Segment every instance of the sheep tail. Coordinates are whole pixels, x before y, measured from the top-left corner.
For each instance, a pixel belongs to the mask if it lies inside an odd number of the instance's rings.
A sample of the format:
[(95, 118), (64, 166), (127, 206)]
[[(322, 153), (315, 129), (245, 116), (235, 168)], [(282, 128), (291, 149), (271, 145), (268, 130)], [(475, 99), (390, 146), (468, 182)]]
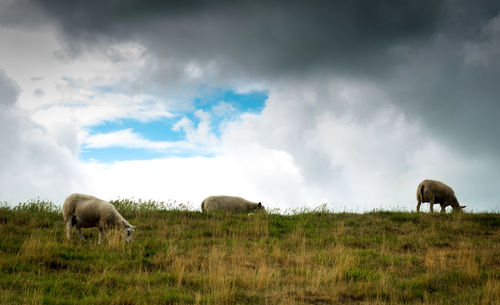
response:
[(417, 196), (417, 200), (423, 201), (424, 195), (424, 185), (423, 183), (419, 185)]

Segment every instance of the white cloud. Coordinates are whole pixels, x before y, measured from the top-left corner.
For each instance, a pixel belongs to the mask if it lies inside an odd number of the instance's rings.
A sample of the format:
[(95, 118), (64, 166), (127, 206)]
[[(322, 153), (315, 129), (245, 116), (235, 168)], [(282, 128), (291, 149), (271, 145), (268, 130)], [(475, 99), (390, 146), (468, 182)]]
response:
[[(409, 119), (375, 88), (344, 80), (331, 79), (306, 84), (271, 90), (270, 97), (262, 114), (242, 114), (239, 120), (227, 122), (222, 129), (220, 139), (216, 138), (208, 114), (200, 110), (197, 114), (201, 123), (197, 125), (185, 117), (177, 123), (177, 128), (186, 131), (190, 143), (202, 144), (205, 149), (215, 153), (214, 157), (167, 158), (143, 161), (116, 162), (111, 164), (85, 163), (89, 177), (94, 177), (91, 191), (106, 198), (126, 197), (191, 202), (196, 209), (204, 197), (216, 194), (237, 195), (264, 202), (269, 208), (315, 207), (325, 203), (334, 210), (362, 211), (377, 208), (414, 210), (416, 202), (415, 195), (416, 187), (421, 180), (427, 178), (441, 179), (455, 187), (459, 198), (475, 210), (491, 210), (495, 206), (491, 196), (481, 196), (481, 192), (494, 186), (498, 179), (479, 183), (467, 181), (462, 177), (479, 177), (487, 165), (481, 160), (470, 163), (465, 156), (456, 153), (426, 134), (418, 121)], [(137, 141), (137, 134), (123, 133), (129, 142)], [(154, 147), (154, 143), (142, 143), (143, 147)], [(366, 107), (364, 101), (368, 98), (373, 104)], [(344, 109), (345, 103), (352, 106)], [(111, 139), (103, 142), (113, 143)]]
[[(104, 198), (130, 197), (160, 200), (174, 200), (185, 203), (190, 203), (194, 208), (198, 208), (202, 200), (208, 196), (218, 194), (226, 194), (242, 196), (255, 201), (262, 201), (268, 208), (287, 207), (285, 202), (299, 205), (297, 198), (303, 198), (303, 190), (300, 172), (294, 165), (291, 156), (285, 152), (267, 149), (255, 144), (252, 149), (243, 154), (237, 155), (220, 155), (211, 158), (201, 157), (156, 159), (156, 160), (116, 162), (111, 164), (89, 163), (84, 164), (89, 178), (93, 182), (88, 191)], [(283, 188), (284, 183), (287, 187)]]
[(238, 111), (237, 110), (232, 104), (224, 101), (219, 101), (217, 104), (212, 107), (211, 111), (212, 115), (216, 116), (217, 117), (222, 117), (222, 118), (236, 115)]
[(15, 203), (37, 197), (50, 199), (61, 198), (84, 183), (76, 157), (73, 152), (50, 136), (42, 126), (34, 122), (25, 111), (18, 107), (16, 103), (16, 95), (4, 95), (13, 89), (13, 83), (4, 73), (0, 72), (0, 137), (2, 141), (0, 148), (0, 183), (1, 187), (0, 192), (0, 200)]
[(85, 148), (96, 148), (121, 147), (139, 149), (146, 149), (166, 152), (167, 150), (174, 151), (189, 151), (197, 149), (194, 144), (183, 141), (169, 142), (171, 141), (153, 141), (143, 138), (140, 134), (136, 133), (131, 129), (125, 129), (114, 132), (94, 134), (92, 135), (88, 135), (83, 139), (82, 143)]
[(83, 127), (99, 124), (104, 121), (111, 121), (123, 118), (128, 118), (137, 120), (143, 122), (165, 118), (169, 118), (173, 116), (167, 109), (164, 101), (153, 96), (143, 95), (129, 96), (121, 94), (103, 94), (99, 96), (80, 96), (76, 93), (71, 94), (76, 101), (73, 104), (48, 106), (46, 109), (40, 109), (33, 114), (33, 118), (40, 123), (48, 126), (55, 121), (65, 121), (74, 122)]
[(192, 143), (196, 145), (202, 145), (207, 148), (213, 147), (217, 145), (218, 141), (217, 137), (213, 133), (212, 127), (211, 116), (209, 113), (202, 110), (197, 110), (194, 114), (198, 119), (199, 121), (196, 127), (194, 122), (186, 117), (184, 117), (175, 124), (173, 128), (176, 132), (182, 130), (185, 134), (187, 142)]
[[(327, 79), (308, 83), (297, 84), (271, 89), (267, 106), (261, 115), (245, 115), (242, 121), (231, 123), (222, 134), (222, 151), (237, 153), (246, 149), (248, 143), (258, 143), (267, 149), (287, 152), (301, 176), (301, 185), (297, 189), (308, 190), (295, 200), (313, 206), (327, 201), (335, 209), (369, 210), (375, 208), (389, 209), (396, 208), (414, 209), (416, 187), (421, 180), (428, 178), (441, 179), (455, 187), (459, 198), (473, 202), (472, 208), (477, 210), (491, 209), (495, 204), (495, 198), (489, 190), (494, 189), (499, 180), (490, 175), (480, 178), (488, 164), (498, 166), (482, 158), (470, 163), (470, 156), (463, 155), (428, 135), (418, 119), (410, 119), (399, 109), (394, 107), (390, 100), (374, 86), (343, 79)], [(281, 183), (280, 179), (274, 179), (271, 186), (284, 192), (288, 189), (286, 183)], [(284, 206), (290, 202), (281, 202)]]
[(84, 141), (85, 148), (92, 148), (119, 147), (137, 148), (160, 149), (166, 148), (163, 142), (156, 142), (150, 141), (141, 137), (140, 134), (135, 133), (130, 129), (125, 129), (114, 132), (101, 134), (96, 134), (88, 136)]
[(20, 87), (19, 93), (15, 102), (20, 108), (25, 110), (35, 122), (43, 127), (46, 133), (60, 145), (65, 147), (76, 155), (84, 138), (86, 137), (85, 128), (102, 122), (125, 118), (135, 119), (142, 122), (172, 117), (169, 107), (172, 103), (164, 99), (148, 94), (114, 92), (113, 87), (140, 81), (141, 75), (148, 59), (147, 50), (140, 44), (129, 42), (110, 45), (103, 49), (95, 49), (82, 53), (77, 59), (65, 58), (62, 54), (63, 47), (58, 39), (58, 34), (55, 28), (49, 26), (38, 30), (32, 30), (0, 27), (0, 40), (8, 42), (9, 48), (0, 48), (0, 66)]

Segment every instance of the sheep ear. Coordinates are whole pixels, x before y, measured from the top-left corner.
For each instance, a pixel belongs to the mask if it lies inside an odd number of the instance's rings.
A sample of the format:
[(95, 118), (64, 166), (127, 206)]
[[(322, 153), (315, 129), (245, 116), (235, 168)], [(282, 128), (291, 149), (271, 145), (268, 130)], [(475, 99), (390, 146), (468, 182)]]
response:
[(258, 206), (261, 207), (262, 205), (261, 201), (260, 203), (259, 201)]
[(465, 204), (464, 206), (460, 206), (461, 209), (462, 207), (462, 209), (466, 207)]

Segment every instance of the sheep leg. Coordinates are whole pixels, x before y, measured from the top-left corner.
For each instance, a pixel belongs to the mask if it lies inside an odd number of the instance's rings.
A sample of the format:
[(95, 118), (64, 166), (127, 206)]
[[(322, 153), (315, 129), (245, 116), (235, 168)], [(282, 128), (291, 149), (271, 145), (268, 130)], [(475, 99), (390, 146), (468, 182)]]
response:
[(430, 212), (433, 213), (434, 212), (433, 207), (434, 203), (435, 205), (435, 200), (433, 197), (430, 201)]
[(102, 233), (104, 233), (106, 239), (108, 240), (108, 236), (106, 230), (105, 232), (104, 228), (100, 227), (98, 228), (99, 230), (98, 245), (100, 245), (102, 240)]
[(85, 239), (81, 231), (81, 228), (79, 227), (77, 227), (77, 231), (81, 240), (81, 241), (85, 241)]
[(66, 222), (66, 235), (68, 240), (70, 240), (71, 226), (71, 221), (67, 221), (69, 222)]
[(420, 212), (421, 201), (419, 200), (418, 199), (417, 208), (416, 206), (417, 212)]
[(442, 205), (441, 206), (441, 211), (439, 212), (444, 213), (445, 213), (445, 210), (446, 206)]

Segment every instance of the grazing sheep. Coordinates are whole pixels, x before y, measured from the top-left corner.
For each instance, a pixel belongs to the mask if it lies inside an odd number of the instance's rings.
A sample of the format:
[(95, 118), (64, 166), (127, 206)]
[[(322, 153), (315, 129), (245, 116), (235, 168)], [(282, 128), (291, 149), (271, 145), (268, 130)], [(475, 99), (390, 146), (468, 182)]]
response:
[(98, 244), (101, 244), (101, 236), (103, 232), (107, 236), (106, 230), (110, 228), (117, 228), (124, 229), (125, 239), (126, 242), (131, 242), (135, 226), (133, 226), (121, 216), (114, 206), (108, 202), (89, 195), (79, 194), (72, 194), (65, 199), (63, 206), (63, 214), (66, 230), (67, 239), (70, 239), (71, 226), (75, 226), (82, 241), (85, 240), (80, 228), (98, 227), (99, 233)]
[(461, 206), (455, 196), (453, 189), (447, 185), (439, 181), (433, 180), (423, 180), (419, 185), (417, 189), (417, 212), (421, 211), (420, 210), (420, 206), (422, 202), (430, 202), (430, 211), (433, 212), (433, 205), (437, 203), (441, 204), (441, 213), (445, 212), (445, 207), (450, 206), (456, 211), (460, 211), (467, 206)]
[(211, 196), (204, 199), (201, 205), (202, 212), (219, 212), (223, 211), (238, 212), (245, 212), (257, 210), (265, 210), (261, 203), (254, 203), (239, 197), (229, 196)]

